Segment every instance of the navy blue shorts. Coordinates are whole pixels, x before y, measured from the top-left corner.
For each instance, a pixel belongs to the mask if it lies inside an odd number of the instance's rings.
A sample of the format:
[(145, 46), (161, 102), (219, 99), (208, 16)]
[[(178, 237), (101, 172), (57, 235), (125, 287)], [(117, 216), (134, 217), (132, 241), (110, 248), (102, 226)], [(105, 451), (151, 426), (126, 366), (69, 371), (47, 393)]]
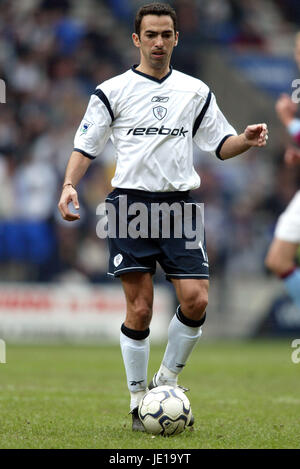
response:
[[(173, 192), (155, 193), (137, 190), (116, 188), (105, 199), (108, 218), (108, 242), (110, 255), (108, 276), (118, 277), (126, 273), (141, 271), (154, 274), (156, 270), (156, 261), (160, 264), (165, 273), (168, 280), (172, 278), (209, 278), (209, 267), (205, 244), (204, 228), (200, 242), (196, 234), (194, 236), (193, 248), (189, 247), (193, 239), (190, 235), (196, 232), (197, 224), (196, 215), (199, 204), (189, 196), (189, 192)], [(157, 210), (162, 203), (166, 203), (167, 211)], [(176, 207), (176, 218), (172, 210), (167, 208)], [(188, 222), (191, 231), (185, 230)], [(186, 217), (181, 214), (187, 213), (191, 215)], [(142, 205), (142, 210), (136, 209)], [(163, 230), (167, 227), (167, 232)]]

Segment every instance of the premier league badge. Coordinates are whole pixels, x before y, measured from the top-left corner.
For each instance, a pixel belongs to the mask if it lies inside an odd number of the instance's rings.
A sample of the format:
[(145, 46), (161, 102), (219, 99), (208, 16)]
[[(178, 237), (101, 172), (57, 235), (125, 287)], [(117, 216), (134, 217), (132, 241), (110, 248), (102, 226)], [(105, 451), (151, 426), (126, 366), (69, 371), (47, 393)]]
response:
[(83, 120), (80, 128), (80, 132), (81, 136), (82, 134), (86, 134), (88, 130), (93, 124), (85, 120)]
[(162, 120), (166, 115), (167, 113), (167, 109), (161, 106), (156, 106), (153, 110), (154, 115), (158, 120)]

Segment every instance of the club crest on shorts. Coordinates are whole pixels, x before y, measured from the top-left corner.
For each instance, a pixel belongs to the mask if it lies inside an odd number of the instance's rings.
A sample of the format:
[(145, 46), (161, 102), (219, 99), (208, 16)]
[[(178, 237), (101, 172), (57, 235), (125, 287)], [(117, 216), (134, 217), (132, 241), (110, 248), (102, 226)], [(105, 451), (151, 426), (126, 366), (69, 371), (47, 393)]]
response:
[(165, 117), (167, 113), (167, 109), (162, 106), (157, 106), (153, 108), (153, 112), (155, 117), (159, 120), (161, 120)]
[(120, 254), (116, 255), (114, 258), (114, 262), (113, 260), (115, 267), (118, 267), (121, 263), (123, 259), (123, 256)]

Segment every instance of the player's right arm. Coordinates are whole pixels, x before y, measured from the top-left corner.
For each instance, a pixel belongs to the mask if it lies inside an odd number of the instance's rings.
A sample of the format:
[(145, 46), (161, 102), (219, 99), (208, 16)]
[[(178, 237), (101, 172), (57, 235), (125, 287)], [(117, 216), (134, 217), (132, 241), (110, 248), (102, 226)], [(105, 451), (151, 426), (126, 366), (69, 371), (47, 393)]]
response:
[(76, 133), (74, 141), (74, 150), (71, 155), (66, 169), (62, 192), (58, 206), (60, 212), (63, 219), (70, 221), (79, 220), (80, 214), (70, 212), (69, 205), (72, 202), (76, 211), (80, 208), (77, 193), (75, 187), (84, 175), (91, 163), (101, 152), (111, 134), (111, 126), (114, 116), (108, 98), (101, 89), (97, 88), (91, 97), (84, 117)]
[(78, 183), (84, 175), (92, 161), (77, 151), (73, 151), (71, 155), (66, 169), (65, 178), (60, 199), (58, 205), (59, 210), (63, 219), (69, 221), (74, 221), (79, 219), (80, 217), (79, 213), (74, 213), (70, 212), (69, 208), (69, 204), (72, 202), (75, 209), (79, 211), (79, 204), (77, 192), (75, 188)]

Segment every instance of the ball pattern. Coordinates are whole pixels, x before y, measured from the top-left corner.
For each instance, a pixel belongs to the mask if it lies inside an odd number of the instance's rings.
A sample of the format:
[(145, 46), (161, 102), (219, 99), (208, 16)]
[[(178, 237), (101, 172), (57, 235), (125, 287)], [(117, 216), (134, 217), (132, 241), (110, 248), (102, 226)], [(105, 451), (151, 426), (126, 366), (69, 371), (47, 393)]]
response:
[(164, 436), (176, 435), (182, 432), (189, 423), (191, 418), (191, 408), (189, 400), (185, 394), (178, 388), (167, 386), (159, 386), (147, 392), (141, 401), (139, 407), (139, 416), (147, 432), (156, 435), (160, 434)]

